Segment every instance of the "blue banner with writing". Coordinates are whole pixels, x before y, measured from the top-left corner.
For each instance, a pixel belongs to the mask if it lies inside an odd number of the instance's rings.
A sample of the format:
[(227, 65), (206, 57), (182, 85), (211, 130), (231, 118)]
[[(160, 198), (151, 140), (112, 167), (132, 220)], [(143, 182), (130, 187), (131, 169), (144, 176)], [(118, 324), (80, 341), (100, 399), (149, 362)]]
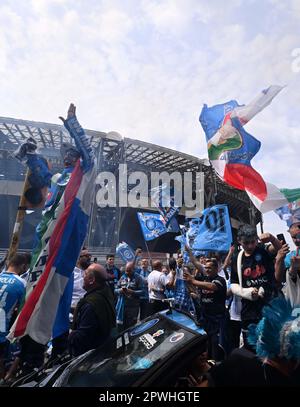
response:
[(202, 212), (201, 223), (196, 226), (197, 234), (194, 239), (193, 245), (192, 246), (193, 250), (227, 251), (228, 251), (231, 245), (232, 241), (232, 233), (228, 208), (226, 205), (216, 205), (209, 208), (207, 208)]

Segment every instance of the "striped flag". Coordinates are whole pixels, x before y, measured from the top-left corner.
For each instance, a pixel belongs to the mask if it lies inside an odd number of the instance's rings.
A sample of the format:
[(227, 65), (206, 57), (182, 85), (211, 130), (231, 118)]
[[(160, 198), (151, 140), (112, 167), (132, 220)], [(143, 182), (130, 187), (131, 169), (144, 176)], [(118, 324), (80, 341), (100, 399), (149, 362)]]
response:
[[(89, 149), (91, 161), (87, 167), (86, 160), (78, 160), (63, 194), (55, 211), (55, 221), (51, 223), (51, 235), (40, 256), (43, 256), (43, 271), (34, 288), (28, 297), (22, 309), (9, 334), (8, 339), (23, 336), (27, 334), (38, 343), (45, 344), (53, 337), (57, 336), (68, 330), (69, 324), (68, 317), (71, 301), (73, 286), (73, 271), (86, 235), (90, 211), (90, 207), (94, 192), (94, 183), (96, 176), (96, 167), (93, 154)], [(76, 117), (66, 120), (65, 125), (70, 132), (72, 137), (85, 138), (84, 132), (77, 121)]]

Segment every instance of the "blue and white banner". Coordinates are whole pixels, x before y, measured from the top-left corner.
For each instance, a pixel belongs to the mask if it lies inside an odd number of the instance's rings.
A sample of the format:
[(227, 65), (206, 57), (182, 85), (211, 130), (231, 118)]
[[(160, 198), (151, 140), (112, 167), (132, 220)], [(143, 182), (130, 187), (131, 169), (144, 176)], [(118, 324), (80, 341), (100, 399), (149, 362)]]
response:
[(125, 263), (134, 261), (135, 257), (135, 254), (133, 250), (126, 242), (121, 242), (123, 243), (119, 243), (116, 248), (116, 253)]
[[(162, 216), (162, 219), (166, 227), (168, 227), (173, 219), (176, 219), (176, 215), (180, 212), (180, 208), (175, 205), (174, 189), (167, 185), (168, 184), (164, 184), (157, 187), (151, 188), (151, 201), (155, 204), (159, 211)], [(165, 202), (169, 202), (169, 206), (164, 206)]]
[(179, 230), (178, 223), (174, 217), (171, 221), (168, 227), (165, 226), (165, 223), (161, 214), (150, 213), (144, 212), (138, 212), (137, 214), (145, 241), (152, 240), (166, 233), (170, 232), (177, 233)]
[(185, 245), (187, 244), (187, 240), (185, 235), (181, 234), (183, 235), (177, 236), (175, 237), (175, 241), (176, 240), (180, 243), (181, 247), (180, 249), (183, 256), (183, 260), (184, 264), (186, 264), (190, 262), (190, 259), (188, 254), (185, 250)]
[(199, 232), (199, 228), (201, 224), (202, 220), (202, 218), (193, 218), (189, 223), (189, 227), (186, 233), (187, 241), (189, 246), (192, 247), (195, 239)]
[[(175, 240), (179, 242), (181, 246), (180, 248), (181, 254), (182, 252), (184, 264), (186, 264), (190, 262), (190, 260), (189, 255), (185, 249), (185, 245), (187, 244), (191, 247), (190, 243), (189, 242), (187, 234), (186, 235), (182, 234), (183, 235), (177, 236), (176, 235)], [(200, 256), (205, 256), (207, 255), (207, 251), (201, 250), (192, 250), (192, 252), (195, 257)]]
[(226, 205), (216, 205), (209, 208), (207, 208), (203, 211), (201, 219), (201, 223), (197, 227), (197, 234), (195, 238), (192, 246), (193, 250), (227, 251), (228, 251), (231, 245), (232, 241), (232, 233), (228, 208)]

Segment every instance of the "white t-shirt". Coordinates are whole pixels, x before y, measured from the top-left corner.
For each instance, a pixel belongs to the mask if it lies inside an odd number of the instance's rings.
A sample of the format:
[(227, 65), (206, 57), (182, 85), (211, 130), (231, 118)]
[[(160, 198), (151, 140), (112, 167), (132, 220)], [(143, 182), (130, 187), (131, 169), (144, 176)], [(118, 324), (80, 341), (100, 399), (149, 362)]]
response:
[[(166, 286), (169, 281), (169, 276), (166, 275), (162, 272), (155, 270), (154, 270), (149, 274), (148, 279), (148, 285), (149, 299), (160, 300), (165, 299), (166, 297), (164, 293)], [(156, 290), (151, 289), (153, 286)], [(157, 290), (162, 290), (160, 291), (155, 291)]]
[(79, 300), (86, 294), (86, 290), (83, 289), (83, 279), (84, 271), (77, 267), (75, 267), (73, 272), (74, 274), (74, 281), (72, 299), (71, 308), (75, 308)]

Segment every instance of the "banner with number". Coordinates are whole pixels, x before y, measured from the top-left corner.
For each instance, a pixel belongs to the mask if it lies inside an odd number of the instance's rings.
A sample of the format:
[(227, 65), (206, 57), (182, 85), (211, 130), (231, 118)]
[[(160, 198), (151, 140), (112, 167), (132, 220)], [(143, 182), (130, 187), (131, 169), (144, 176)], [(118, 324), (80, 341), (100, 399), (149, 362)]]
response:
[(192, 248), (195, 250), (226, 251), (228, 251), (231, 245), (232, 241), (232, 233), (228, 208), (226, 205), (216, 205), (212, 207), (207, 208), (202, 212), (201, 223), (197, 227), (197, 235), (194, 240)]

